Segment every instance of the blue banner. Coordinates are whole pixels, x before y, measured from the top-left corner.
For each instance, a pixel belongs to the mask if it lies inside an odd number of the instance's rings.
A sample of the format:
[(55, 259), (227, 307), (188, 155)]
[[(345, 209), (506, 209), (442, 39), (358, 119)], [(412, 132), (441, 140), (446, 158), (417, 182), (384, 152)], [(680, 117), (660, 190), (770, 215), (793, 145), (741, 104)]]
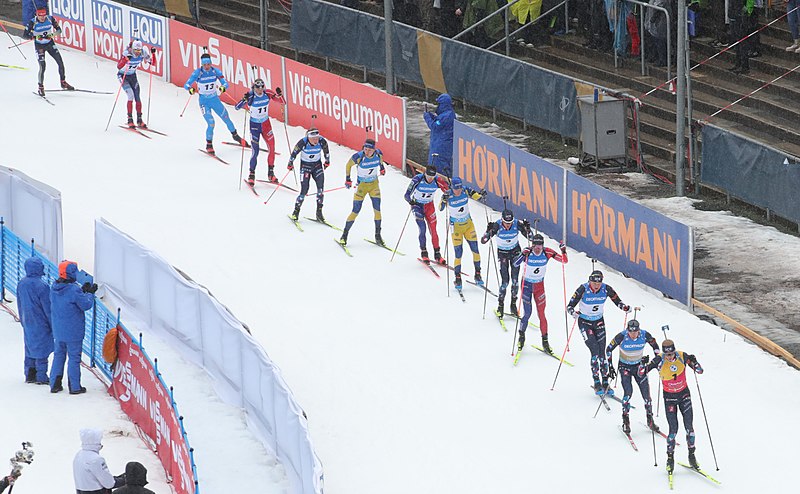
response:
[(515, 148), (504, 142), (456, 121), (454, 127), (454, 176), (460, 176), (468, 186), (477, 190), (487, 189), (487, 205), (499, 211), (505, 206), (512, 210), (517, 218), (525, 218), (532, 222), (538, 219), (537, 228), (554, 239), (561, 239), (563, 230), (562, 219), (564, 215), (563, 207), (564, 169), (545, 161), (541, 158)]
[(567, 244), (571, 247), (584, 252), (619, 271), (689, 306), (691, 297), (693, 246), (692, 232), (689, 227), (658, 213), (570, 172), (567, 179)]

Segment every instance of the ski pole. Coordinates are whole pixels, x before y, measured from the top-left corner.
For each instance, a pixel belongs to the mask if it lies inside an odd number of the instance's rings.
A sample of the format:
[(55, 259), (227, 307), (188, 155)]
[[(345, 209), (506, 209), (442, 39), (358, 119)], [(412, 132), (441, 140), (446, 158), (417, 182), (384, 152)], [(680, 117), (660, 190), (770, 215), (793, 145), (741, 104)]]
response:
[[(287, 144), (287, 150), (291, 155), (292, 149), (289, 139), (288, 132), (287, 119), (286, 104), (281, 106), (283, 114), (283, 124), (285, 132), (285, 136)], [(296, 186), (298, 183), (296, 172), (293, 175)], [(337, 189), (332, 189), (335, 190)]]
[[(449, 267), (449, 242), (450, 238), (449, 227), (450, 226), (449, 219), (449, 209), (446, 212), (446, 232), (445, 253), (445, 257), (446, 263)], [(448, 298), (450, 296), (449, 283), (449, 275), (450, 269), (446, 269), (446, 274), (447, 294)]]
[[(23, 57), (23, 58), (27, 60), (27, 59), (24, 54), (19, 47), (19, 45), (16, 45), (13, 39), (10, 34), (7, 30), (3, 22), (0, 22), (0, 27), (2, 27), (3, 31), (7, 34), (11, 42), (13, 47), (17, 47), (18, 50)], [(10, 49), (11, 47), (7, 47)]]
[(151, 47), (151, 51), (152, 61), (150, 62), (149, 73), (148, 95), (147, 110), (147, 125), (149, 126), (150, 107), (152, 88), (152, 82), (153, 74), (152, 72), (153, 68), (153, 64), (155, 60), (155, 55), (156, 51), (155, 47)]
[(190, 94), (188, 99), (187, 97), (187, 99), (186, 103), (183, 108), (182, 112), (180, 113), (179, 117), (183, 117), (184, 114), (186, 109), (187, 109), (188, 105), (191, 100), (193, 96), (193, 94)]
[[(326, 193), (343, 189), (347, 188), (344, 186), (340, 186), (342, 187), (331, 188), (333, 189), (324, 190), (323, 193)], [(306, 197), (313, 195), (315, 195), (319, 192), (310, 192), (306, 194)]]
[[(30, 39), (18, 44), (12, 44), (13, 45), (6, 48), (10, 49), (16, 47), (19, 49), (19, 47), (32, 41), (34, 40), (32, 39)], [(3, 24), (1, 23), (0, 23), (1, 26)], [(13, 39), (12, 38), (12, 43), (13, 43)]]
[(660, 406), (661, 388), (661, 379), (659, 379), (658, 385), (657, 402), (656, 417), (659, 417)]
[[(247, 118), (249, 112), (245, 111), (244, 116), (243, 128), (243, 132), (247, 136), (249, 131), (249, 136), (251, 145), (252, 147), (252, 142), (253, 138), (252, 129), (251, 127), (247, 125)], [(239, 190), (241, 190), (241, 185), (243, 181), (243, 165), (244, 151), (245, 147), (242, 146), (240, 158), (240, 169), (239, 186)]]
[(412, 209), (410, 206), (409, 211), (407, 217), (405, 221), (399, 237), (394, 250), (393, 249), (393, 254), (390, 259), (390, 262), (392, 262), (399, 247), (399, 244), (403, 235), (404, 231), (406, 227), (412, 211)]
[(703, 411), (704, 420), (706, 425), (713, 456), (715, 462), (716, 470), (719, 471), (719, 468), (711, 435), (706, 413), (702, 396), (700, 389), (699, 382), (696, 371), (695, 372), (695, 376), (696, 386), (698, 391), (698, 395), (700, 399), (702, 411)]
[(284, 176), (278, 184), (278, 185), (272, 193), (264, 203), (266, 205), (269, 201), (274, 195), (280, 187), (291, 172), (291, 170), (287, 170), (286, 174)]
[(122, 77), (116, 94), (114, 103), (112, 107), (112, 110), (105, 128), (105, 131), (107, 131), (114, 113), (115, 109), (121, 89), (124, 84), (125, 78), (125, 73), (129, 65), (126, 65), (123, 71)]
[[(520, 317), (519, 310), (518, 306), (515, 314), (516, 320), (514, 336), (514, 345), (512, 348), (512, 356), (514, 356), (514, 352), (516, 348), (517, 333), (519, 330)], [(525, 267), (523, 271), (523, 276), (518, 299), (523, 304), (524, 289), (525, 283), (525, 276), (527, 269), (527, 258), (525, 261)], [(515, 260), (511, 260), (512, 264)]]
[(577, 318), (575, 318), (571, 329), (568, 336), (566, 345), (565, 349), (562, 353), (562, 356), (555, 376), (554, 381), (550, 389), (552, 391), (553, 391), (559, 374), (563, 364), (566, 352), (566, 348), (569, 346), (569, 342), (574, 331), (575, 327), (577, 324)]
[[(565, 331), (565, 335), (568, 335), (568, 317), (566, 309), (567, 305), (566, 279), (565, 274), (565, 262), (562, 262), (562, 281), (564, 304)], [(569, 352), (569, 348), (567, 345), (566, 351)]]
[(651, 430), (652, 440), (653, 445), (654, 463), (654, 467), (658, 467), (657, 459), (655, 441), (655, 432), (652, 428)]

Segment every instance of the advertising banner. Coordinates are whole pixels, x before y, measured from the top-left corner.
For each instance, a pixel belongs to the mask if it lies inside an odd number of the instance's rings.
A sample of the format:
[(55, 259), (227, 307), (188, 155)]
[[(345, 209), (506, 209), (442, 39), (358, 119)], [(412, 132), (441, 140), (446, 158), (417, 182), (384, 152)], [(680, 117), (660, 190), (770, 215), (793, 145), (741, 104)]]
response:
[(565, 170), (538, 157), (517, 149), (504, 142), (456, 121), (454, 125), (454, 176), (461, 177), (471, 188), (487, 190), (487, 204), (494, 209), (500, 211), (505, 207), (511, 209), (517, 218), (525, 218), (532, 222), (538, 219), (537, 228), (554, 239), (561, 239), (563, 230), (563, 194)]
[[(200, 29), (171, 19), (169, 23), (170, 39), (170, 78), (173, 84), (182, 86), (196, 68), (200, 66), (200, 57), (204, 52), (204, 48), (211, 55), (212, 63), (215, 67), (219, 68), (230, 85), (230, 89), (221, 98), (224, 103), (235, 104), (250, 87), (256, 78), (263, 79), (267, 87), (273, 89), (282, 85), (282, 76), (281, 57)], [(280, 104), (270, 104), (270, 116), (282, 119)]]
[(145, 46), (149, 48), (155, 48), (155, 52), (152, 60), (150, 64), (143, 64), (141, 69), (147, 72), (152, 72), (153, 75), (163, 77), (166, 60), (165, 56), (166, 36), (166, 23), (164, 18), (132, 9), (128, 9), (128, 17), (129, 35), (126, 39), (130, 41), (131, 37), (141, 39)]
[(615, 269), (640, 281), (687, 305), (691, 297), (693, 250), (692, 230), (688, 227), (577, 175), (569, 172), (567, 180), (567, 243), (570, 247), (583, 251)]
[(172, 487), (177, 494), (193, 494), (195, 490), (195, 482), (190, 456), (182, 436), (182, 429), (173, 407), (170, 395), (150, 361), (126, 331), (120, 329), (118, 343), (118, 360), (115, 365), (113, 379), (108, 393), (116, 398), (123, 410), (151, 441), (162, 464), (170, 477)]
[(117, 62), (121, 57), (124, 46), (123, 7), (112, 2), (107, 2), (100, 0), (91, 0), (93, 51), (94, 55)]
[(61, 37), (57, 41), (58, 43), (78, 50), (87, 51), (87, 29), (85, 3), (83, 0), (51, 0), (50, 4), (51, 14), (60, 24), (62, 31)]

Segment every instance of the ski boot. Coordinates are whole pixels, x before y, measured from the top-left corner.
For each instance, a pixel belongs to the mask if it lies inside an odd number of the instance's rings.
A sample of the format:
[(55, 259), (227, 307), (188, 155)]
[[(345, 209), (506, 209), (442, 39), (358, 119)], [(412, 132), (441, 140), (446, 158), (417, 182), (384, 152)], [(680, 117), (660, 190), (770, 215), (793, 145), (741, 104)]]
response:
[(500, 300), (497, 309), (495, 310), (495, 314), (499, 319), (503, 319), (504, 315), (504, 302)]
[(127, 118), (127, 127), (131, 129), (135, 129), (136, 127), (135, 125), (131, 114), (129, 114)]
[(325, 223), (325, 219), (322, 212), (322, 206), (320, 205), (318, 205), (316, 211), (316, 217), (317, 221)]
[(292, 214), (291, 213), (291, 218), (293, 221), (297, 221), (299, 219), (300, 205), (298, 204), (296, 204)]
[(76, 89), (65, 80), (61, 80), (60, 84), (62, 89), (69, 91), (73, 91)]
[(51, 388), (51, 393), (57, 393), (64, 390), (63, 389), (62, 380), (62, 376), (57, 376), (54, 381), (54, 383), (52, 387)]
[(548, 337), (547, 335), (542, 335), (542, 347), (545, 351), (551, 355), (553, 355), (553, 353), (552, 349), (549, 344)]
[(455, 289), (459, 291), (460, 292), (463, 288), (461, 275), (462, 274), (458, 273), (455, 276), (454, 283)]
[(424, 248), (421, 249), (421, 254), (420, 259), (426, 264), (430, 264), (430, 260), (429, 258), (428, 251)]
[(37, 94), (42, 97), (45, 97), (45, 92), (43, 84), (38, 84), (38, 89)]
[(146, 129), (148, 128), (146, 124), (144, 122), (141, 114), (138, 114), (137, 117), (137, 126), (142, 129)]
[(647, 424), (648, 428), (655, 432), (660, 432), (660, 429), (654, 421), (652, 412), (648, 412), (647, 415)]
[(375, 241), (378, 245), (385, 246), (384, 240), (383, 240), (380, 232), (381, 232), (380, 228), (376, 228), (375, 235)]
[(667, 454), (667, 458), (666, 467), (668, 474), (672, 474), (674, 470), (674, 452), (668, 452)]
[(248, 143), (243, 139), (239, 135), (237, 131), (235, 131), (231, 134), (233, 141), (244, 147), (249, 147)]
[(695, 447), (690, 447), (688, 450), (688, 455), (689, 463), (692, 468), (696, 470), (699, 470), (700, 468), (695, 456)]
[(250, 170), (248, 177), (246, 181), (249, 186), (253, 187), (255, 183), (255, 170)]
[(593, 386), (593, 388), (598, 396), (603, 395), (604, 391), (602, 386), (599, 380), (595, 379)]
[(205, 149), (207, 153), (213, 156), (215, 153), (212, 142), (213, 141), (207, 140), (206, 145), (206, 149)]
[(516, 303), (516, 297), (512, 297), (511, 300), (510, 307), (510, 311), (513, 315), (518, 316), (518, 309)]
[(36, 381), (36, 369), (33, 367), (31, 367), (27, 369), (25, 382), (28, 383), (35, 383)]
[(474, 279), (475, 283), (479, 286), (484, 286), (484, 282), (482, 278), (481, 273), (479, 269), (477, 269), (474, 275)]
[(522, 351), (525, 341), (525, 332), (521, 330), (520, 329), (519, 333), (517, 351)]
[(349, 234), (348, 230), (344, 230), (340, 239), (339, 238), (339, 242), (341, 245), (345, 245), (347, 244), (348, 232)]
[(268, 167), (268, 180), (269, 182), (277, 184), (279, 182), (274, 173), (274, 166), (270, 166), (272, 167)]
[(446, 263), (445, 259), (441, 256), (440, 249), (441, 248), (435, 248), (434, 251), (434, 258), (437, 263), (442, 265), (446, 265)]
[(614, 390), (610, 388), (607, 379), (603, 378), (602, 388), (606, 396), (613, 396), (614, 394)]
[(626, 434), (630, 434), (631, 430), (630, 425), (629, 416), (627, 413), (623, 413), (622, 418), (622, 429)]

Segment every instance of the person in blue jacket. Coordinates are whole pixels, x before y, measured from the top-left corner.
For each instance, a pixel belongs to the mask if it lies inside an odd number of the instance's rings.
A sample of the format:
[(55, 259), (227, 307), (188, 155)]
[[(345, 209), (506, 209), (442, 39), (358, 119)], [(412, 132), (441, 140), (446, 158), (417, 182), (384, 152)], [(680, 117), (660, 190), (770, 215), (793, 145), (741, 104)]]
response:
[(51, 393), (63, 391), (62, 380), (65, 364), (68, 356), (69, 362), (67, 369), (70, 394), (86, 393), (86, 388), (81, 386), (80, 379), (80, 369), (82, 345), (85, 331), (85, 319), (84, 312), (92, 308), (97, 285), (93, 283), (85, 283), (80, 287), (76, 282), (78, 268), (77, 263), (70, 261), (64, 261), (59, 264), (59, 277), (52, 285), (50, 297), (52, 326), (55, 345), (55, 353), (51, 368), (50, 379)]
[(201, 55), (201, 67), (194, 70), (189, 78), (183, 86), (190, 94), (199, 93), (199, 104), (204, 118), (207, 124), (206, 135), (206, 153), (215, 154), (212, 141), (215, 123), (212, 111), (218, 114), (223, 121), (235, 142), (245, 147), (250, 146), (239, 135), (218, 95), (223, 93), (228, 89), (229, 85), (222, 72), (218, 68), (213, 67), (210, 54), (205, 53)]
[(49, 384), (47, 373), (48, 357), (53, 351), (53, 338), (51, 321), (50, 287), (41, 279), (44, 274), (44, 264), (40, 258), (34, 256), (27, 259), (24, 264), (26, 276), (20, 280), (17, 286), (17, 303), (24, 334), (24, 368), (27, 383)]
[(455, 113), (452, 106), (452, 99), (448, 94), (444, 93), (437, 97), (436, 101), (438, 106), (435, 112), (431, 112), (425, 111), (423, 116), (431, 132), (428, 163), (435, 165), (439, 173), (448, 177), (452, 177), (453, 128), (455, 117)]

